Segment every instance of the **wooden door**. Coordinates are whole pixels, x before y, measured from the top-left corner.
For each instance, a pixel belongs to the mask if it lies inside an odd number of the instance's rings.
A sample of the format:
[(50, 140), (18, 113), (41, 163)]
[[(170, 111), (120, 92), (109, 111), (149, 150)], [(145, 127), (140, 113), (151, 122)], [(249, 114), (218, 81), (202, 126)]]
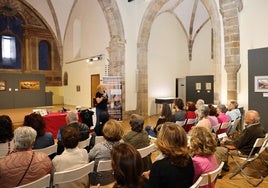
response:
[(98, 74), (94, 74), (92, 75), (91, 76), (91, 107), (94, 107), (94, 102), (96, 93), (96, 89), (97, 87), (100, 83), (100, 75)]

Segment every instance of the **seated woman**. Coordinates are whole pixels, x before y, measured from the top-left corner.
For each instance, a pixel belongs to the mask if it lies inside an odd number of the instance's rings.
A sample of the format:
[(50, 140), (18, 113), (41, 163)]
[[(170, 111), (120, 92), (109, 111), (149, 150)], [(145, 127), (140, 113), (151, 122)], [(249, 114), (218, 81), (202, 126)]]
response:
[(152, 188), (177, 188), (182, 187), (186, 188), (191, 186), (193, 182), (194, 173), (194, 169), (192, 160), (189, 154), (189, 150), (187, 146), (187, 138), (185, 130), (180, 126), (174, 123), (170, 122), (165, 122), (162, 126), (159, 133), (158, 132), (158, 137), (155, 143), (158, 148), (162, 154), (161, 157), (158, 157), (158, 160), (154, 162), (150, 171), (144, 172), (144, 176), (148, 179), (148, 183), (145, 187)]
[(198, 110), (198, 114), (199, 120), (196, 126), (199, 126), (207, 128), (209, 130), (211, 130), (211, 123), (208, 117), (209, 114), (209, 110), (208, 106), (202, 105), (204, 106), (199, 107)]
[(37, 113), (31, 113), (30, 115), (26, 115), (24, 118), (24, 122), (23, 125), (26, 126), (32, 127), (37, 133), (37, 136), (34, 144), (33, 149), (39, 149), (44, 148), (50, 146), (54, 144), (54, 140), (53, 136), (51, 132), (46, 132), (45, 130), (45, 126), (46, 128), (45, 122), (41, 115)]
[(96, 172), (97, 167), (100, 160), (110, 160), (111, 158), (110, 154), (113, 147), (114, 146), (119, 144), (122, 137), (124, 133), (122, 126), (119, 122), (113, 119), (109, 119), (105, 124), (103, 128), (103, 136), (105, 139), (105, 141), (98, 143), (90, 150), (89, 155), (89, 161), (91, 161), (95, 160), (94, 173), (91, 173), (90, 178), (90, 183), (91, 185), (95, 185), (100, 184), (101, 186), (109, 184), (113, 182), (114, 180), (113, 176), (112, 171)]
[(14, 142), (13, 138), (14, 136), (13, 129), (13, 125), (12, 121), (9, 116), (5, 115), (1, 115), (0, 118), (0, 158), (5, 156), (7, 155), (13, 150), (14, 146)]
[(197, 116), (196, 115), (196, 108), (195, 103), (191, 101), (187, 101), (186, 104), (186, 117), (187, 121), (184, 127), (185, 131), (188, 133), (194, 125), (195, 125)]
[[(130, 121), (129, 123), (131, 127), (131, 131), (126, 134), (123, 138), (124, 141), (127, 142), (133, 146), (137, 149), (143, 148), (149, 146), (150, 142), (150, 140), (146, 131), (143, 130), (144, 120), (145, 119), (141, 116), (137, 114), (132, 114), (130, 117)], [(152, 164), (151, 155), (149, 155), (143, 158), (144, 166), (144, 171), (146, 171), (150, 169)]]
[(212, 128), (214, 126), (218, 126), (219, 124), (219, 122), (217, 118), (218, 114), (217, 113), (217, 109), (211, 104), (208, 105), (209, 109), (209, 115), (208, 117), (211, 123)]
[[(190, 140), (190, 145), (191, 151), (193, 154), (193, 158), (192, 156), (195, 171), (194, 180), (193, 184), (201, 175), (202, 174), (213, 171), (213, 170), (217, 169), (218, 165), (214, 152), (216, 151), (216, 140), (214, 135), (207, 129), (203, 127), (194, 127), (190, 132), (191, 137)], [(212, 186), (213, 188), (214, 186), (214, 182)], [(208, 186), (203, 186), (206, 187)]]
[(142, 176), (143, 170), (143, 163), (141, 157), (139, 153), (134, 147), (129, 144), (125, 143), (121, 143), (118, 145), (114, 146), (111, 152), (112, 168), (114, 173), (114, 178), (116, 182), (113, 187), (114, 188), (132, 187), (139, 188), (143, 188), (144, 186), (144, 180)]
[(173, 117), (171, 109), (169, 104), (165, 103), (163, 105), (162, 103), (161, 113), (160, 117), (159, 117), (157, 122), (155, 126), (149, 126), (151, 125), (146, 126), (145, 130), (146, 130), (149, 135), (153, 137), (157, 137), (157, 134), (159, 130), (163, 123), (168, 122), (174, 122), (174, 117)]
[(52, 167), (52, 163), (49, 157), (45, 153), (39, 152), (33, 152), (32, 149), (35, 139), (37, 135), (36, 131), (32, 128), (27, 126), (17, 128), (14, 132), (14, 140), (15, 144), (14, 151), (10, 154), (0, 160), (0, 182), (1, 188), (8, 188), (26, 184), (39, 179), (49, 173), (51, 173)]
[[(86, 149), (81, 149), (77, 147), (80, 139), (80, 132), (77, 127), (69, 126), (67, 126), (64, 130), (62, 134), (62, 138), (63, 144), (65, 148), (62, 154), (60, 155), (55, 156), (53, 160), (52, 160), (54, 168), (56, 172), (67, 170), (70, 170), (81, 166), (88, 163), (88, 154)], [(73, 182), (58, 185), (58, 188), (63, 187), (61, 188), (75, 187), (88, 188), (89, 186), (89, 178), (90, 177), (86, 176), (80, 179)]]
[(184, 109), (184, 104), (183, 100), (179, 98), (180, 99), (175, 99), (173, 103), (174, 105), (175, 110), (174, 117), (174, 121), (178, 124), (182, 126), (184, 126), (184, 122), (186, 118), (186, 111)]

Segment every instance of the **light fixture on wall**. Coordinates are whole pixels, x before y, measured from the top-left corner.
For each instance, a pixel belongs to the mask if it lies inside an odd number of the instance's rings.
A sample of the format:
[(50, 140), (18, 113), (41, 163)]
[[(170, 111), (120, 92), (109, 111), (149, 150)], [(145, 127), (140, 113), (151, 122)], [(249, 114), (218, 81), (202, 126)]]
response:
[(195, 83), (195, 88), (198, 94), (199, 92), (200, 94), (201, 88), (201, 83), (199, 82), (197, 83)]
[(103, 55), (104, 54), (100, 54), (100, 55), (93, 56), (87, 59), (87, 63), (88, 62), (98, 61), (102, 59)]
[(206, 89), (207, 93), (210, 93), (212, 89), (212, 84), (210, 82), (206, 82)]

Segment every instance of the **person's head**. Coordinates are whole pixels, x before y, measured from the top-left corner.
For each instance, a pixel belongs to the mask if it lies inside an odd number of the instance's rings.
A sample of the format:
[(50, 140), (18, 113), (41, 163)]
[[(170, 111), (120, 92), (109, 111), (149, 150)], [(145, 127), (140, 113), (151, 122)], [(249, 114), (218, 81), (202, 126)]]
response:
[(206, 128), (197, 126), (192, 129), (191, 128), (190, 135), (191, 135), (190, 142), (190, 147), (192, 152), (197, 155), (208, 156), (213, 155), (216, 150), (217, 142), (216, 144), (215, 136)]
[(218, 114), (217, 113), (217, 109), (211, 104), (208, 105), (209, 109), (209, 115), (212, 116), (217, 116)]
[(196, 109), (197, 109), (205, 104), (205, 103), (203, 99), (198, 99), (196, 103)]
[(217, 107), (217, 114), (226, 113), (227, 111), (227, 109), (225, 105), (223, 104), (218, 104)]
[(31, 150), (33, 145), (34, 145), (35, 140), (37, 135), (37, 132), (31, 127), (27, 126), (23, 126), (16, 129), (15, 128), (14, 135), (14, 149), (18, 151), (20, 151)]
[(26, 126), (32, 127), (37, 132), (37, 136), (43, 136), (45, 133), (45, 126), (46, 128), (45, 122), (41, 115), (37, 113), (31, 113), (30, 115), (26, 115), (24, 118), (24, 122), (23, 125)]
[(182, 99), (180, 98), (176, 99), (174, 99), (174, 104), (175, 108), (177, 108), (181, 110), (184, 110), (184, 103)]
[(116, 181), (116, 184), (121, 187), (134, 187), (138, 188), (142, 187), (143, 183), (142, 176), (141, 176), (143, 172), (143, 162), (140, 153), (131, 145), (127, 143), (120, 143), (120, 144), (113, 147), (111, 151), (111, 155), (112, 167), (114, 173), (114, 177)]
[(186, 109), (189, 111), (195, 111), (196, 109), (195, 103), (191, 101), (187, 101), (186, 104)]
[(232, 110), (238, 108), (238, 103), (235, 101), (233, 100), (229, 102), (228, 106), (228, 110)]
[(119, 122), (113, 119), (109, 119), (111, 120), (108, 120), (105, 124), (103, 128), (103, 134), (104, 138), (108, 141), (112, 141), (113, 142), (121, 140), (122, 137), (124, 133), (122, 126)]
[(66, 127), (63, 132), (62, 137), (63, 144), (65, 148), (69, 148), (71, 149), (77, 147), (78, 144), (80, 139), (80, 132), (78, 128), (76, 127), (70, 126), (66, 126)]
[(245, 123), (248, 124), (252, 124), (256, 123), (260, 121), (260, 117), (258, 112), (255, 110), (250, 110), (246, 112), (245, 117)]
[(130, 117), (130, 121), (129, 123), (131, 127), (131, 130), (137, 132), (141, 132), (143, 129), (144, 122), (144, 118), (141, 116), (137, 114), (132, 114)]
[(174, 164), (179, 166), (183, 166), (187, 165), (189, 158), (189, 153), (187, 145), (187, 138), (185, 130), (180, 126), (179, 127), (176, 123), (170, 122), (165, 122), (161, 127), (157, 137), (156, 144), (158, 148), (161, 152), (163, 154), (171, 160)]
[(162, 116), (166, 118), (168, 122), (171, 118), (172, 114), (172, 112), (169, 104), (165, 103), (163, 105), (162, 103), (161, 116)]
[(202, 105), (202, 106), (198, 108), (198, 115), (201, 119), (207, 117), (209, 114), (209, 107), (205, 105)]
[(66, 116), (66, 121), (67, 125), (74, 122), (78, 122), (78, 114), (74, 112), (70, 111), (72, 112), (68, 112)]
[(96, 91), (101, 93), (105, 93), (106, 88), (105, 85), (101, 84), (99, 84), (96, 89)]
[(6, 115), (1, 115), (0, 118), (0, 143), (4, 143), (12, 140), (14, 136), (13, 129), (13, 125), (12, 121), (10, 117)]

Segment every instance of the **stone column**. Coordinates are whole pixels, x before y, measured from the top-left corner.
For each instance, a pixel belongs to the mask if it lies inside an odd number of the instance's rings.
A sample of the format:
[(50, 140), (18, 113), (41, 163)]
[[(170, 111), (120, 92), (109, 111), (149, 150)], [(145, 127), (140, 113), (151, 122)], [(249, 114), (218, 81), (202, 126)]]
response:
[(224, 28), (224, 36), (225, 58), (225, 66), (224, 66), (227, 73), (227, 100), (237, 100), (237, 73), (239, 70), (241, 65), (240, 64), (240, 34), (239, 29), (238, 12), (242, 10), (242, 4), (241, 0), (220, 0), (220, 10), (222, 15)]

